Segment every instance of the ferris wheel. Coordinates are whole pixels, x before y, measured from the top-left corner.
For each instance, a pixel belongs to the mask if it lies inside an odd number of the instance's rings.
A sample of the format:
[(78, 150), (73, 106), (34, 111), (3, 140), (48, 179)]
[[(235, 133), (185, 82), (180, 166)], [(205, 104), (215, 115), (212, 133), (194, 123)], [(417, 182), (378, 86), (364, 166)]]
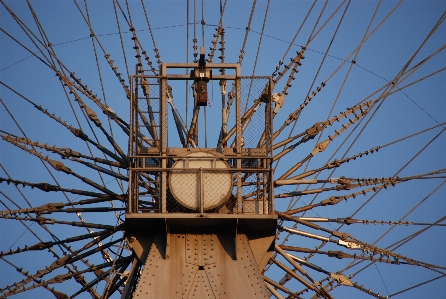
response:
[(446, 159), (443, 151), (446, 146), (445, 61), (446, 5), (440, 2), (330, 1), (283, 2), (261, 1), (78, 1), (1, 1), (1, 90), (0, 261), (0, 298), (399, 298), (442, 297), (446, 268), (444, 256)]

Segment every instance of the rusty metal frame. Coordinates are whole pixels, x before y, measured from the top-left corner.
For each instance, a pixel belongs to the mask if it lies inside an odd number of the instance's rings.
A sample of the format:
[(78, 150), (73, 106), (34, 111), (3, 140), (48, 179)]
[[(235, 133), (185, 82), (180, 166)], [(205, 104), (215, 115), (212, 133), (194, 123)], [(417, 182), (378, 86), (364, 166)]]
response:
[[(131, 130), (129, 148), (129, 157), (131, 161), (131, 166), (129, 170), (129, 201), (127, 213), (138, 212), (138, 203), (134, 200), (138, 180), (136, 172), (141, 171), (145, 171), (160, 172), (160, 198), (161, 204), (159, 212), (164, 213), (168, 213), (166, 203), (168, 185), (167, 178), (168, 171), (172, 171), (167, 165), (168, 158), (173, 158), (168, 154), (167, 139), (167, 101), (166, 96), (167, 84), (167, 80), (193, 80), (189, 74), (169, 74), (168, 69), (192, 69), (196, 67), (196, 63), (163, 63), (160, 68), (161, 76), (150, 76), (144, 75), (145, 70), (139, 69), (136, 65), (136, 74), (130, 77), (130, 88), (131, 92), (130, 97), (131, 104), (130, 121)], [(272, 101), (269, 101), (268, 106), (265, 112), (266, 156), (262, 155), (249, 154), (249, 156), (244, 156), (242, 147), (241, 92), (241, 79), (267, 78), (269, 88), (268, 93), (271, 100), (271, 86), (272, 82), (271, 77), (249, 76), (241, 76), (241, 69), (239, 64), (226, 64), (219, 63), (215, 64), (207, 64), (206, 67), (213, 69), (231, 69), (235, 70), (235, 75), (213, 75), (210, 80), (231, 80), (235, 82), (236, 97), (235, 106), (235, 150), (233, 154), (225, 155), (226, 158), (236, 159), (237, 167), (224, 170), (228, 172), (236, 173), (237, 189), (236, 187), (237, 210), (237, 214), (243, 214), (242, 207), (242, 172), (263, 173), (269, 172), (268, 198), (264, 199), (268, 204), (263, 203), (263, 213), (266, 213), (267, 205), (271, 207), (267, 214), (272, 214), (274, 205), (274, 190), (272, 162), (272, 142), (271, 138), (272, 134)], [(138, 137), (138, 117), (136, 117), (138, 96), (138, 85), (137, 80), (141, 78), (148, 78), (157, 79), (160, 87), (159, 92), (160, 134), (159, 138), (160, 142), (157, 146), (160, 152), (155, 155), (145, 155), (136, 151), (136, 140)], [(262, 159), (266, 162), (267, 168), (243, 168), (241, 163), (243, 158), (253, 159), (257, 158)], [(160, 167), (138, 167), (137, 161), (148, 157), (159, 159), (161, 163)], [(182, 158), (189, 159), (186, 155), (176, 154), (174, 158)], [(211, 169), (202, 169), (202, 171), (208, 171)], [(187, 170), (179, 168), (175, 170)], [(203, 214), (204, 210), (199, 212)]]

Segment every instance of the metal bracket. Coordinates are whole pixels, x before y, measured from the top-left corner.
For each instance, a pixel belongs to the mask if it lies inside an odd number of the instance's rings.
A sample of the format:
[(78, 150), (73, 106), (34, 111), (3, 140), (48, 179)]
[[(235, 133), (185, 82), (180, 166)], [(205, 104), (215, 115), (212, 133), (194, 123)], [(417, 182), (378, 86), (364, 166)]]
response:
[(350, 241), (346, 241), (338, 240), (337, 244), (338, 243), (340, 245), (350, 249), (361, 249), (361, 245), (358, 244)]
[(350, 286), (354, 286), (354, 284), (344, 275), (342, 274), (332, 273), (331, 272), (330, 277), (334, 279), (341, 285)]

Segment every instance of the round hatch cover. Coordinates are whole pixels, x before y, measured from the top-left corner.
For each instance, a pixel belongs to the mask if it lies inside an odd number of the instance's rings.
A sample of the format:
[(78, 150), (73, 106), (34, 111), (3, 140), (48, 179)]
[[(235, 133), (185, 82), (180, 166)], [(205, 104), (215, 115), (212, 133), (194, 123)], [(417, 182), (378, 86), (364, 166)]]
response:
[[(232, 175), (229, 171), (225, 171), (225, 169), (229, 170), (228, 164), (213, 154), (206, 152), (188, 154), (188, 158), (178, 159), (174, 164), (172, 168), (177, 169), (181, 168), (185, 171), (173, 171), (169, 177), (169, 182), (171, 193), (179, 203), (188, 208), (194, 210), (200, 209), (200, 194), (203, 194), (203, 210), (208, 210), (223, 205), (231, 194), (233, 182)], [(200, 189), (200, 168), (203, 169), (202, 173), (203, 190)], [(216, 169), (214, 171), (209, 169)]]

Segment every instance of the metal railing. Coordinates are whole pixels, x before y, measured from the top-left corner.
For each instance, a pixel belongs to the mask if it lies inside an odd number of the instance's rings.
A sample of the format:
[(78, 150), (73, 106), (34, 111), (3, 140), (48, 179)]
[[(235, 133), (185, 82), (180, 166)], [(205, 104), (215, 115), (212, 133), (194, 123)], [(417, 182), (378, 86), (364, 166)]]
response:
[[(184, 148), (170, 148), (167, 137), (168, 103), (171, 99), (172, 89), (168, 80), (193, 80), (189, 75), (167, 73), (167, 69), (184, 68), (194, 69), (195, 64), (163, 64), (160, 76), (146, 76), (142, 70), (137, 71), (137, 75), (131, 76), (131, 110), (129, 132), (130, 137), (129, 152), (131, 163), (129, 170), (129, 196), (128, 213), (197, 213), (242, 214), (273, 214), (272, 147), (271, 143), (272, 129), (271, 122), (272, 116), (271, 77), (241, 77), (239, 64), (206, 64), (211, 69), (222, 68), (235, 70), (235, 75), (215, 75), (209, 80), (226, 80), (225, 83), (232, 81), (233, 87), (227, 95), (222, 93), (222, 98), (227, 97), (226, 105), (222, 107), (222, 123), (226, 119), (227, 128), (222, 126), (222, 135), (216, 148), (199, 148), (194, 144), (182, 141)], [(180, 126), (173, 124), (181, 132), (186, 130), (184, 138), (189, 138), (186, 125)], [(229, 113), (231, 122), (227, 121)]]
[[(141, 156), (134, 159), (135, 166), (131, 168), (130, 177), (132, 187), (129, 191), (130, 195), (129, 212), (176, 213), (208, 213), (231, 214), (271, 214), (273, 205), (272, 170), (267, 167), (270, 162), (270, 158), (231, 158), (227, 159), (217, 158), (198, 159), (194, 157), (156, 157)], [(201, 167), (200, 164), (208, 164), (207, 167)], [(237, 164), (242, 164), (242, 168), (237, 168)], [(162, 165), (168, 165), (164, 169)]]

